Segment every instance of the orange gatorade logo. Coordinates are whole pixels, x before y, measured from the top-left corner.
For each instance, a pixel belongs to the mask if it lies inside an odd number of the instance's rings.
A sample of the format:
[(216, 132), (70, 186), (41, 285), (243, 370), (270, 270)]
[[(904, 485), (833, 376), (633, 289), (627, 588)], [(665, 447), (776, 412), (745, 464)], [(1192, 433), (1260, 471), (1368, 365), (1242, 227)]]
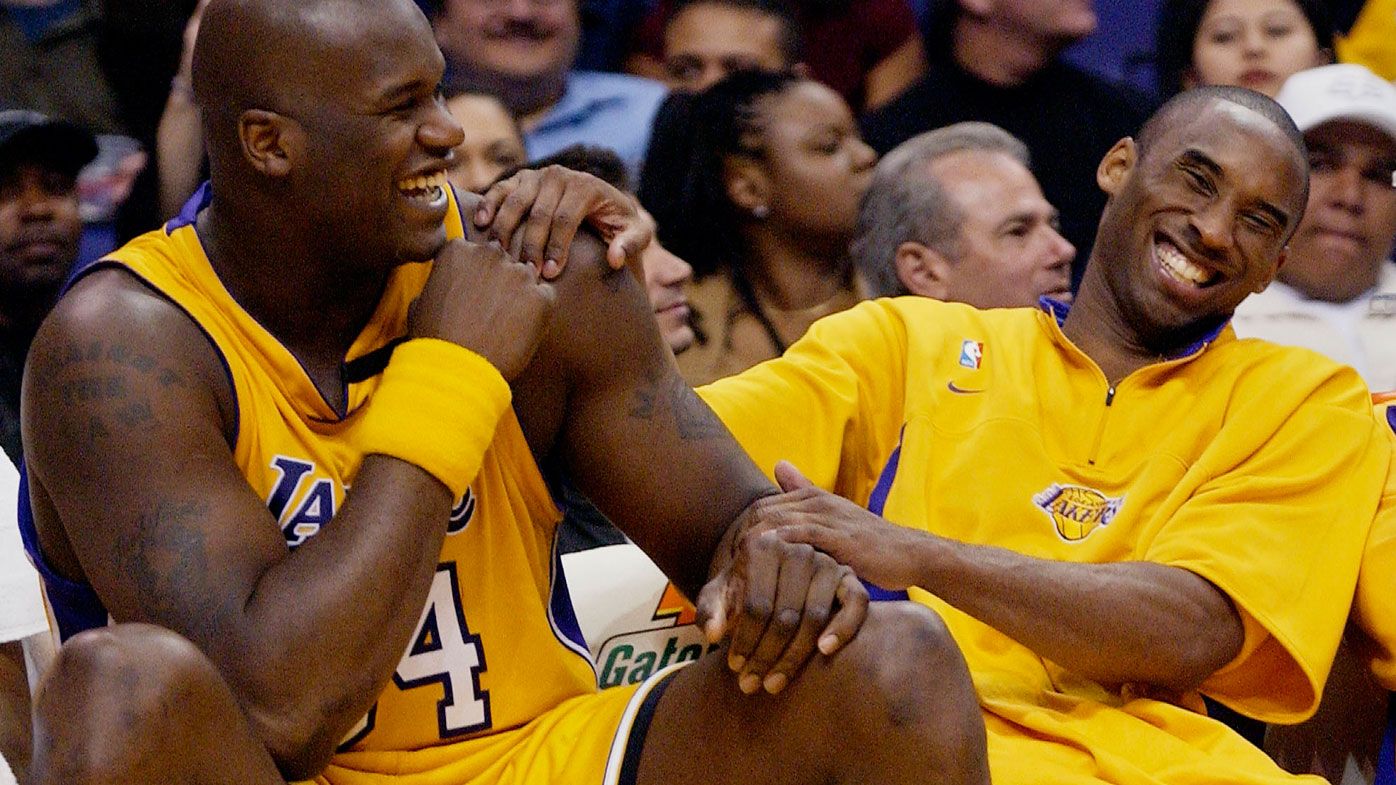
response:
[(696, 620), (696, 609), (670, 581), (666, 586), (652, 618), (656, 621), (674, 618), (674, 626), (693, 624)]
[(1075, 542), (1083, 540), (1099, 527), (1108, 525), (1118, 513), (1124, 501), (1123, 497), (1111, 498), (1093, 489), (1081, 486), (1053, 484), (1033, 497), (1033, 503), (1045, 512), (1053, 522), (1059, 536), (1066, 541)]

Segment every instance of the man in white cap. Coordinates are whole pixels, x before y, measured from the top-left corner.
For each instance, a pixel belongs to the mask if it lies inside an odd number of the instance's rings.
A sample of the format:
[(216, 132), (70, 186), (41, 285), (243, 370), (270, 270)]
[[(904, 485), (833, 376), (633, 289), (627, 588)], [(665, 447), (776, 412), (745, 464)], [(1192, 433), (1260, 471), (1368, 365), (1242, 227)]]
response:
[(1271, 287), (1241, 303), (1232, 321), (1238, 335), (1309, 348), (1356, 368), (1373, 390), (1396, 389), (1396, 268), (1389, 260), (1396, 235), (1396, 188), (1392, 185), (1396, 164), (1396, 88), (1361, 65), (1337, 64), (1306, 70), (1291, 76), (1276, 97), (1303, 133), (1309, 152), (1311, 187), (1305, 215), (1289, 244), (1288, 256)]

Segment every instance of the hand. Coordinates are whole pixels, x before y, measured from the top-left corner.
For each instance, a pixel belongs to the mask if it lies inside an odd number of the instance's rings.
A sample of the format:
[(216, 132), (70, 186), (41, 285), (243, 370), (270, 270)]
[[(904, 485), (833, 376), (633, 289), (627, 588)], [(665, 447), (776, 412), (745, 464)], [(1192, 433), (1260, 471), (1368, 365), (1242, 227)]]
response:
[(414, 337), (435, 337), (452, 342), (474, 351), (490, 362), (507, 380), (511, 380), (526, 367), (542, 338), (556, 299), (552, 284), (539, 280), (537, 270), (530, 265), (519, 263), (495, 244), (480, 244), (462, 240), (453, 240), (444, 246), (421, 293), (409, 313), (408, 334)]
[(733, 559), (701, 590), (696, 603), (698, 623), (711, 643), (731, 634), (727, 665), (739, 675), (738, 683), (743, 692), (750, 694), (762, 688), (773, 694), (780, 692), (816, 649), (830, 656), (852, 638), (867, 616), (868, 593), (853, 571), (806, 544), (785, 541), (775, 527), (761, 524), (764, 513), (785, 497), (773, 496), (756, 501), (743, 515), (748, 519), (737, 523), (744, 529), (735, 543)]
[(608, 245), (607, 260), (611, 268), (619, 269), (627, 265), (642, 279), (641, 254), (653, 239), (654, 229), (652, 220), (642, 213), (636, 200), (592, 175), (576, 172), (554, 165), (541, 170), (523, 170), (491, 187), (476, 210), (474, 222), (505, 247), (513, 247), (515, 231), (522, 231), (519, 259), (537, 266), (545, 280), (555, 279), (565, 267), (571, 242), (583, 222), (591, 226)]
[(883, 588), (897, 590), (921, 583), (921, 561), (918, 557), (931, 535), (891, 523), (846, 499), (813, 486), (792, 464), (782, 461), (776, 465), (775, 476), (786, 494), (770, 497), (760, 525), (775, 532), (784, 542), (809, 545), (851, 568), (860, 577)]

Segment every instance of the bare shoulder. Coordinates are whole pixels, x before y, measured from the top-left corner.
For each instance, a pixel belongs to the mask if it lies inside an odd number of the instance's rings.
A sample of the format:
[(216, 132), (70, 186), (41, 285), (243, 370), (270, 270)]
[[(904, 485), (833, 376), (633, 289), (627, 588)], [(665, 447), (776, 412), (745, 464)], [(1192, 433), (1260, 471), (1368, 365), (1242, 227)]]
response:
[[(220, 426), (231, 435), (233, 416), (232, 389), (222, 362), (209, 339), (186, 312), (121, 268), (109, 267), (85, 275), (58, 303), (38, 331), (25, 370), (25, 399), (37, 402), (55, 399), (72, 404), (103, 398), (118, 399), (133, 383), (146, 382), (158, 388), (206, 398), (218, 415)], [(38, 417), (53, 413), (49, 409), (28, 407)], [(128, 417), (138, 417), (138, 411), (126, 411)]]

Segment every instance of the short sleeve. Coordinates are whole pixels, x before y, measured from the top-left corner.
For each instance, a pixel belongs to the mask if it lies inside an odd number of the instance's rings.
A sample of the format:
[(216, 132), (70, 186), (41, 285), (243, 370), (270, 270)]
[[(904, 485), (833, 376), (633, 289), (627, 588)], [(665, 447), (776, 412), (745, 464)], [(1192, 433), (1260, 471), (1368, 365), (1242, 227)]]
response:
[(1199, 461), (1208, 477), (1146, 547), (1145, 559), (1187, 569), (1207, 579), (1231, 598), (1247, 631), (1241, 655), (1202, 684), (1202, 691), (1241, 713), (1269, 722), (1298, 722), (1313, 713), (1344, 626), (1362, 549), (1388, 467), (1390, 448), (1371, 417), (1365, 389), (1350, 370), (1335, 370), (1313, 383), (1289, 375), (1284, 383), (1254, 387), (1243, 401), (1235, 401), (1234, 425), (1223, 430)]
[(895, 446), (903, 412), (907, 342), (905, 326), (892, 302), (879, 299), (817, 321), (801, 340), (792, 345), (785, 355), (699, 389), (700, 396), (711, 406), (764, 473), (771, 475), (778, 460), (789, 460), (817, 485), (856, 501), (865, 501), (884, 462)]
[[(1352, 614), (1352, 621), (1360, 634), (1355, 641), (1359, 655), (1366, 661), (1376, 679), (1388, 690), (1396, 690), (1396, 465), (1392, 466), (1387, 478), (1382, 499), (1367, 539), (1361, 563)], [(1390, 429), (1396, 429), (1396, 401), (1378, 407), (1379, 420), (1392, 424)], [(1389, 438), (1389, 442), (1396, 447), (1396, 438)]]

